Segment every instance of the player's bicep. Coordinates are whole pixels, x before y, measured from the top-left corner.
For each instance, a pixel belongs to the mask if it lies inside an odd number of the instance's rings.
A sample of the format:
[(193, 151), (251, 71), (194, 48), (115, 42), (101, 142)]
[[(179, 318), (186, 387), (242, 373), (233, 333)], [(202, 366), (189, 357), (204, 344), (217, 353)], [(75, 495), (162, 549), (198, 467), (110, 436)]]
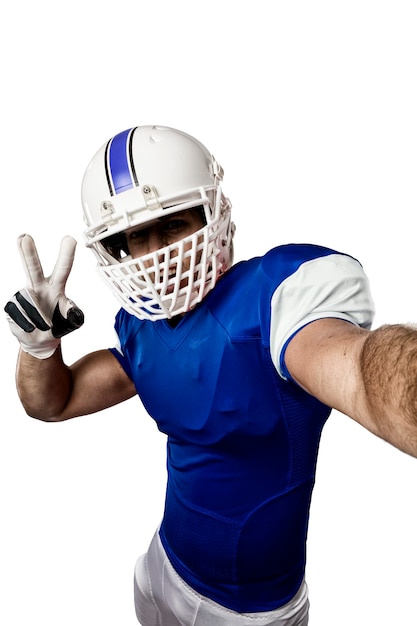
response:
[(293, 380), (309, 393), (325, 404), (342, 412), (360, 421), (358, 417), (362, 414), (363, 394), (363, 388), (360, 370), (360, 354), (364, 343), (370, 331), (361, 328), (343, 320), (329, 318), (315, 321), (301, 329), (288, 344), (284, 356), (286, 369)]

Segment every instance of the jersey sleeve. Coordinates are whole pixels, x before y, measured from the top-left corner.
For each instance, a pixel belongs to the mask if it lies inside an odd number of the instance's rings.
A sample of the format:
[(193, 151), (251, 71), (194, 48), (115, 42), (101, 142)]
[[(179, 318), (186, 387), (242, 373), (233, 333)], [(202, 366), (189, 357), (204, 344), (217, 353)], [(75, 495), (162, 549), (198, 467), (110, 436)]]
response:
[[(128, 376), (132, 379), (132, 374), (130, 364), (125, 352), (125, 347), (127, 339), (129, 326), (128, 321), (128, 317), (123, 309), (121, 309), (116, 316), (114, 328), (117, 339), (115, 346), (108, 349), (116, 358)], [(124, 324), (122, 323), (122, 319), (124, 320)]]
[(285, 350), (292, 337), (305, 325), (322, 318), (336, 318), (344, 320), (364, 328), (371, 328), (374, 316), (374, 306), (367, 277), (360, 263), (348, 255), (335, 253), (310, 260), (301, 264), (298, 269), (283, 281), (274, 292), (271, 303), (271, 323), (270, 334), (271, 356), (280, 376), (285, 379), (291, 378), (285, 365)]

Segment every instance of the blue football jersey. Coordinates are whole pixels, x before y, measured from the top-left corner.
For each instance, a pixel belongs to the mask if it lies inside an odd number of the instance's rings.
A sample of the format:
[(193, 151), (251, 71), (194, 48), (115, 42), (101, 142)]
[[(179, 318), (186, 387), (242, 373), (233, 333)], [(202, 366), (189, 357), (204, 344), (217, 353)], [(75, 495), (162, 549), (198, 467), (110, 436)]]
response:
[(288, 602), (298, 590), (305, 573), (307, 528), (320, 436), (331, 409), (301, 389), (291, 378), (285, 367), (285, 349), (294, 334), (307, 323), (323, 317), (337, 317), (368, 328), (372, 320), (373, 309), (365, 274), (356, 260), (326, 248), (309, 245), (287, 245), (273, 249), (264, 256), (238, 263), (227, 272), (200, 304), (173, 327), (166, 321), (142, 321), (121, 309), (115, 321), (120, 346), (112, 350), (135, 385), (144, 406), (167, 438), (167, 463), (168, 475), (166, 501), (160, 536), (169, 559), (180, 576), (194, 589), (224, 606), (239, 612), (270, 611)]

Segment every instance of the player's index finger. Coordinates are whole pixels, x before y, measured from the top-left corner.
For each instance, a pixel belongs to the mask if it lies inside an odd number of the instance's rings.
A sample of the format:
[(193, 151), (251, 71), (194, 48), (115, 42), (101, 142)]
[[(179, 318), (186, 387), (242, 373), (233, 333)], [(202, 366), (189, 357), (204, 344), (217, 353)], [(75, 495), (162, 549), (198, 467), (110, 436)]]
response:
[(30, 235), (25, 234), (18, 237), (18, 245), (25, 271), (29, 281), (34, 289), (44, 281), (44, 275), (43, 270), (34, 241)]

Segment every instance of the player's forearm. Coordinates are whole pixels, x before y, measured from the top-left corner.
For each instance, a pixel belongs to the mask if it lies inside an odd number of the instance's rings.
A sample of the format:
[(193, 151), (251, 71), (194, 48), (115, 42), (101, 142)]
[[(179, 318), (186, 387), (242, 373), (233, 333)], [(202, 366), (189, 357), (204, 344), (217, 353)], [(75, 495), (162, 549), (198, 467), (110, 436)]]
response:
[(61, 413), (71, 394), (72, 382), (71, 373), (68, 367), (63, 363), (60, 346), (50, 358), (38, 359), (21, 350), (18, 359), (16, 380), (18, 393), (23, 406), (29, 416), (46, 421), (56, 421), (56, 416)]
[(367, 403), (377, 434), (397, 447), (407, 453), (417, 457), (417, 330), (413, 327), (401, 325), (393, 325), (382, 327), (370, 333), (364, 344), (361, 355), (361, 370), (366, 393)]

